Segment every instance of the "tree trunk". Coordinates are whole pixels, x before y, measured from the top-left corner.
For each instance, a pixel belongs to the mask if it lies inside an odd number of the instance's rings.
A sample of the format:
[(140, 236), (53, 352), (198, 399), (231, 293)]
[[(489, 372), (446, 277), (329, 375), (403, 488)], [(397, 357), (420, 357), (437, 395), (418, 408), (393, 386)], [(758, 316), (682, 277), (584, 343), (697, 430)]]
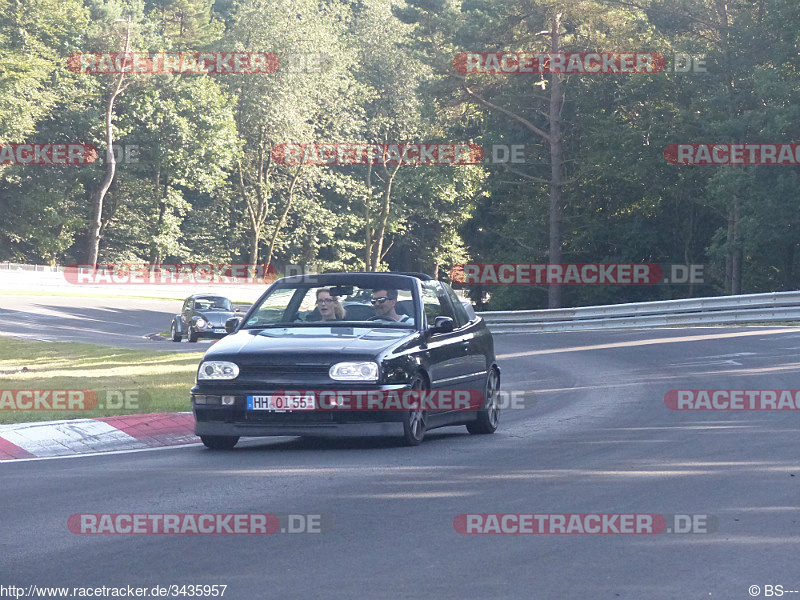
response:
[[(692, 264), (692, 255), (694, 235), (695, 221), (696, 212), (694, 206), (689, 206), (689, 221), (686, 226), (688, 233), (688, 239), (685, 240), (684, 247), (684, 264), (688, 265)], [(688, 297), (694, 297), (696, 284), (693, 277), (691, 277), (689, 283)]]
[(248, 195), (244, 179), (244, 170), (240, 160), (237, 165), (239, 177), (239, 185), (241, 197), (245, 203), (250, 221), (250, 248), (248, 260), (250, 276), (257, 277), (258, 248), (262, 232), (269, 208), (269, 196), (272, 188), (268, 184), (272, 164), (271, 153), (265, 162), (265, 127), (259, 132), (258, 151), (255, 168), (255, 174), (253, 186), (255, 194), (255, 200)]
[(283, 211), (276, 225), (272, 236), (270, 242), (268, 250), (268, 255), (266, 265), (270, 264), (273, 256), (274, 250), (279, 233), (284, 224), (289, 211), (293, 202), (293, 193), (303, 165), (300, 165), (294, 175), (289, 188), (287, 196), (287, 200)]
[(255, 278), (256, 274), (255, 269), (258, 259), (258, 248), (261, 232), (263, 225), (263, 219), (261, 210), (262, 206), (253, 206), (247, 194), (243, 176), (243, 168), (240, 161), (238, 168), (240, 193), (247, 209), (250, 220), (250, 250), (248, 256), (248, 265), (250, 265), (250, 276)]
[[(561, 225), (563, 210), (563, 134), (561, 128), (561, 112), (564, 102), (564, 85), (560, 74), (552, 73), (550, 77), (549, 130), (544, 130), (531, 121), (508, 109), (488, 101), (479, 94), (472, 91), (466, 84), (462, 83), (464, 91), (484, 106), (500, 113), (519, 123), (529, 131), (539, 137), (549, 145), (551, 164), (551, 178), (547, 181), (540, 181), (549, 185), (549, 229), (548, 262), (553, 263), (561, 262)], [(560, 27), (562, 12), (556, 11), (551, 22), (551, 52), (560, 52)], [(548, 288), (548, 308), (557, 308), (561, 306), (561, 286), (551, 284)]]
[(369, 271), (372, 260), (372, 247), (373, 243), (372, 238), (372, 229), (370, 215), (370, 208), (372, 196), (372, 164), (370, 163), (367, 169), (367, 194), (365, 198), (364, 205), (365, 237), (365, 271)]
[[(563, 89), (561, 75), (553, 72), (550, 76), (550, 84), (549, 126), (550, 140), (551, 174), (549, 208), (549, 240), (548, 263), (561, 263), (561, 239), (562, 203), (563, 143), (561, 127), (561, 112), (563, 105)], [(560, 28), (561, 12), (556, 12), (552, 20), (551, 43), (551, 53), (560, 53)], [(562, 288), (559, 284), (549, 284), (548, 289), (548, 309), (561, 308)]]
[[(726, 263), (726, 287), (730, 294), (737, 295), (741, 293), (742, 253), (741, 248), (741, 234), (739, 225), (741, 209), (741, 201), (738, 195), (734, 193), (731, 207), (728, 214), (728, 221)], [(724, 58), (723, 65), (727, 72), (726, 88), (728, 117), (731, 122), (737, 117), (735, 90), (735, 79), (729, 70), (733, 68), (731, 61), (729, 45), (729, 19), (728, 8), (726, 0), (715, 0), (719, 31), (721, 52)]]
[(383, 247), (390, 212), (391, 202), (391, 192), (394, 179), (402, 164), (400, 160), (391, 172), (384, 163), (383, 167), (386, 180), (382, 201), (381, 212), (378, 219), (378, 224), (374, 232), (374, 248), (372, 254), (372, 263), (369, 269), (371, 271), (378, 271), (382, 259)]
[(735, 194), (733, 205), (733, 238), (730, 243), (731, 259), (731, 294), (736, 295), (741, 294), (742, 256), (742, 252), (740, 236), (740, 214), (741, 202), (739, 196)]
[[(113, 149), (113, 130), (112, 125), (113, 109), (116, 98), (120, 94), (125, 73), (120, 73), (115, 86), (108, 100), (105, 113), (106, 153), (105, 173), (99, 186), (92, 195), (91, 202), (91, 217), (88, 234), (86, 258), (86, 264), (96, 265), (99, 252), (102, 222), (103, 203), (107, 192), (114, 180), (116, 165)], [(125, 43), (125, 53), (129, 52), (130, 30), (131, 24), (129, 19)]]
[(257, 264), (258, 258), (258, 249), (260, 238), (260, 229), (254, 229), (251, 231), (250, 244), (250, 249), (248, 257), (248, 265), (253, 268)]
[(731, 283), (732, 279), (732, 267), (733, 263), (732, 258), (732, 241), (734, 238), (734, 226), (733, 211), (729, 209), (727, 220), (727, 242), (725, 254), (725, 290), (727, 294), (731, 294), (732, 287)]
[[(156, 172), (154, 185), (157, 199), (158, 197), (159, 212), (155, 230), (155, 235), (158, 236), (160, 232), (166, 210), (166, 197), (165, 199), (166, 189), (163, 193), (160, 182), (161, 180), (161, 163), (159, 162)], [(151, 242), (150, 263), (154, 265), (160, 263), (160, 251), (157, 242)]]

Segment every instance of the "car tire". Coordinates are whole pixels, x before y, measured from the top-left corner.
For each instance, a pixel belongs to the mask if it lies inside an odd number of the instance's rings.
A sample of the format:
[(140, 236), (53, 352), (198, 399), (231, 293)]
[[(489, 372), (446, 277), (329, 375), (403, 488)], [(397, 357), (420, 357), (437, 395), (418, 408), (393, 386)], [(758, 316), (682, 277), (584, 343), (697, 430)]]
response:
[(208, 448), (214, 450), (229, 450), (233, 448), (239, 440), (239, 436), (200, 435), (200, 438), (203, 444)]
[(187, 338), (188, 342), (194, 343), (198, 341), (199, 337), (199, 334), (195, 331), (193, 327), (190, 326), (190, 329), (189, 329)]
[(176, 324), (173, 320), (171, 328), (171, 340), (174, 342), (181, 342), (183, 336), (178, 333)]
[(487, 376), (485, 391), (485, 399), (484, 408), (478, 410), (477, 419), (465, 425), (470, 434), (491, 434), (495, 432), (498, 426), (500, 409), (498, 401), (499, 381), (499, 377), (496, 369), (492, 368)]
[[(426, 411), (420, 409), (407, 411), (404, 415), (403, 420), (403, 443), (407, 446), (417, 446), (423, 441), (426, 430), (425, 417), (426, 419)], [(427, 381), (420, 375), (416, 375), (412, 381), (410, 388), (413, 390), (419, 390), (428, 389)]]

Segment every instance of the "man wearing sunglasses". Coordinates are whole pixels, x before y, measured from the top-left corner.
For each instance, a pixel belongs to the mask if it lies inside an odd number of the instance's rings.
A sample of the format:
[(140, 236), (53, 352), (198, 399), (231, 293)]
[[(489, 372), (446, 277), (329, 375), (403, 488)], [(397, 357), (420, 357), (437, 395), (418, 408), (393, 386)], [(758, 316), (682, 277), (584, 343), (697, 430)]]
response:
[(396, 321), (402, 323), (407, 323), (413, 320), (407, 315), (400, 315), (395, 310), (395, 306), (397, 302), (398, 292), (395, 288), (388, 290), (373, 290), (372, 295), (371, 302), (375, 311), (375, 316), (372, 320)]

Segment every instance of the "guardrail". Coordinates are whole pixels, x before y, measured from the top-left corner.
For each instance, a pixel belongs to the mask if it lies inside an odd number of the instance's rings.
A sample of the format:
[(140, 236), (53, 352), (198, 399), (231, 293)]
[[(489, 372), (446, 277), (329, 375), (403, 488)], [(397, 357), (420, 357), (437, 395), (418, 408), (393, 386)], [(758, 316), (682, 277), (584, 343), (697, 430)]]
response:
[(480, 312), (492, 333), (517, 333), (646, 327), (738, 324), (800, 321), (800, 291), (688, 299), (542, 310)]
[[(647, 327), (738, 324), (746, 323), (797, 322), (800, 326), (800, 291), (754, 294), (568, 308), (557, 309), (479, 312), (493, 333), (518, 333)], [(5, 286), (48, 290), (62, 289), (75, 292), (75, 287), (69, 285), (62, 274), (64, 267), (0, 262), (0, 275)], [(140, 295), (170, 297), (185, 296), (196, 291), (196, 286), (126, 286), (123, 294), (134, 296)], [(234, 286), (230, 289), (215, 286), (215, 291), (245, 299), (258, 298), (264, 287), (252, 286)], [(82, 290), (123, 293), (112, 286), (81, 286)], [(37, 275), (33, 281), (27, 277), (29, 273), (46, 273), (50, 275)], [(20, 281), (14, 275), (25, 278)]]

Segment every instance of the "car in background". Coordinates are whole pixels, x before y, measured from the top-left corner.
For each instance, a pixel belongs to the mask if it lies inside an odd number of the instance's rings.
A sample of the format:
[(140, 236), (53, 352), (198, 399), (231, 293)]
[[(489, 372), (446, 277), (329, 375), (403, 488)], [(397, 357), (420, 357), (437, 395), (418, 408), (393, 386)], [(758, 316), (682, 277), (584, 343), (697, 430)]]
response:
[[(232, 449), (241, 437), (282, 436), (396, 436), (409, 446), (420, 444), (427, 430), (446, 426), (465, 425), (471, 434), (492, 434), (498, 426), (500, 371), (496, 362), (492, 335), (483, 320), (461, 301), (448, 285), (421, 274), (365, 273), (334, 273), (289, 277), (277, 280), (243, 317), (232, 317), (225, 325), (230, 334), (207, 351), (200, 363), (191, 396), (196, 433), (210, 449)], [(470, 396), (469, 410), (419, 404), (407, 410), (403, 404), (395, 410), (332, 410), (323, 406), (316, 394), (395, 393), (405, 393), (410, 390), (449, 392), (468, 389)], [(323, 302), (341, 303), (345, 315), (323, 321), (318, 308)]]
[(179, 342), (185, 337), (191, 342), (197, 342), (199, 338), (212, 338), (219, 339), (227, 335), (225, 328), (226, 321), (235, 315), (236, 311), (228, 298), (214, 294), (196, 294), (189, 297), (184, 301), (181, 313), (173, 317), (171, 327), (171, 338), (173, 342)]

